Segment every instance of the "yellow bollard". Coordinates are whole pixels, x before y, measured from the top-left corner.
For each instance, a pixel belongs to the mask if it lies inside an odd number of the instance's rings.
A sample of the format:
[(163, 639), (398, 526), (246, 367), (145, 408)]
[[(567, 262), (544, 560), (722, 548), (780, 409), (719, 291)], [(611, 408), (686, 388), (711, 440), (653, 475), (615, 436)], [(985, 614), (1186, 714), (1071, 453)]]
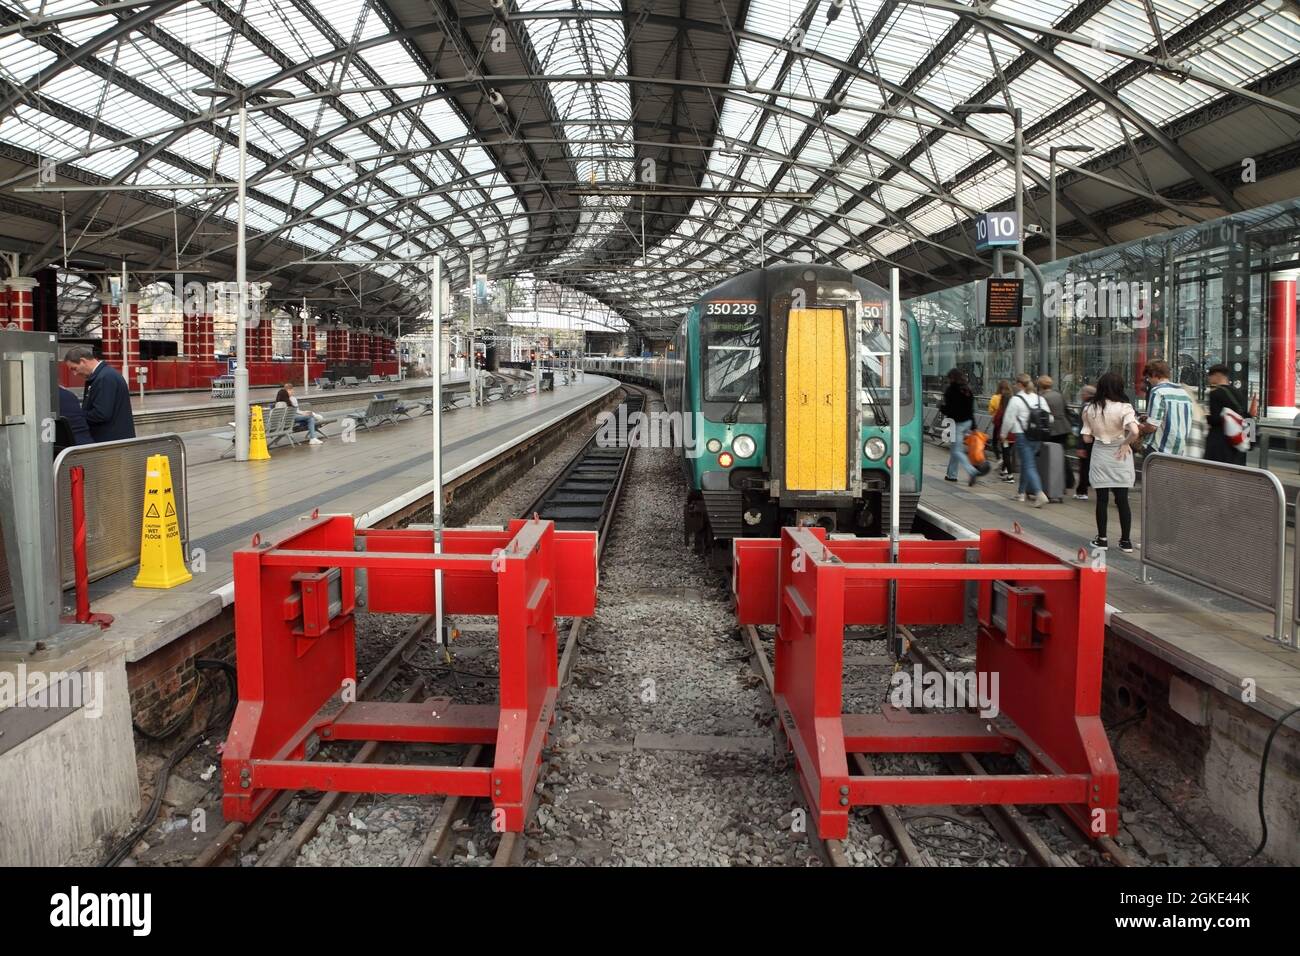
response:
[(261, 405), (251, 405), (250, 410), (250, 428), (249, 461), (270, 460), (271, 457), (266, 443), (265, 430)]
[(167, 589), (189, 581), (192, 577), (186, 566), (181, 544), (179, 524), (175, 503), (168, 456), (159, 454), (148, 457), (143, 515), (139, 571), (133, 583), (135, 587)]

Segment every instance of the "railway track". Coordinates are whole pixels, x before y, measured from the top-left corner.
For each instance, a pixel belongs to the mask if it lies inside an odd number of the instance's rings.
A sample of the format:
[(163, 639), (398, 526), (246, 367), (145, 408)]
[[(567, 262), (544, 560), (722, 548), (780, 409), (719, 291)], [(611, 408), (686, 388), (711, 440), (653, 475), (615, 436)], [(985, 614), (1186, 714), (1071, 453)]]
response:
[[(626, 385), (625, 414), (614, 413), (617, 425), (612, 446), (601, 443), (604, 431), (596, 432), (523, 513), (554, 521), (559, 529), (597, 531), (597, 562), (603, 554), (632, 456), (625, 425), (633, 412), (642, 410), (645, 399), (643, 390)], [(487, 804), (486, 800), (448, 798), (420, 847), (407, 858), (407, 866), (420, 866), (447, 859), (453, 827)], [(574, 618), (566, 632), (558, 667), (559, 689), (557, 703), (564, 697), (587, 620)], [(503, 832), (493, 857), (492, 866), (511, 866), (522, 862), (527, 842), (523, 833)], [(483, 757), (484, 747), (471, 748), (464, 759), (469, 766)], [(544, 763), (538, 780), (545, 780), (547, 767)]]
[[(978, 808), (978, 812), (1002, 841), (1019, 852), (1028, 864), (1043, 867), (1068, 867), (1080, 865), (1072, 858), (1055, 852), (1019, 809), (1013, 806), (987, 805)], [(922, 817), (905, 818), (896, 806), (865, 807), (871, 829), (890, 843), (902, 863), (914, 867), (937, 866), (938, 862), (916, 839), (907, 824)], [(757, 628), (747, 624), (743, 629), (746, 643), (769, 693), (774, 692), (774, 674)], [(988, 775), (989, 771), (974, 753), (942, 755), (947, 772), (966, 775)], [(1116, 866), (1129, 866), (1132, 862), (1126, 852), (1108, 836), (1094, 842), (1105, 860)], [(947, 669), (937, 657), (918, 645), (909, 632), (907, 643), (913, 658), (925, 668), (946, 676)], [(822, 858), (834, 868), (851, 865), (841, 840), (820, 840)], [(1086, 842), (1066, 815), (1056, 807), (1050, 807), (1047, 816), (1059, 830), (1079, 844)], [(872, 775), (875, 770), (866, 754), (850, 754), (853, 767), (860, 775)], [(924, 708), (912, 708), (917, 712), (924, 712)]]
[[(560, 529), (597, 531), (597, 560), (603, 552), (632, 456), (625, 425), (632, 413), (644, 407), (644, 391), (624, 385), (626, 414), (615, 413), (616, 428), (612, 445), (601, 441), (608, 433), (598, 430), (520, 515), (553, 520)], [(284, 866), (292, 863), (330, 815), (347, 814), (361, 794), (322, 793), (306, 816), (293, 828), (287, 826), (286, 810), (299, 793), (282, 791), (251, 824), (229, 823), (190, 865), (203, 867), (220, 865), (245, 848), (267, 841), (267, 851), (256, 861), (258, 866)], [(470, 815), (487, 805), (487, 800), (451, 796), (445, 797), (433, 822), (404, 862), (408, 866), (424, 866), (449, 860), (452, 836)], [(434, 617), (428, 614), (416, 620), (358, 686), (357, 700), (377, 700), (396, 680), (408, 655), (434, 630)], [(564, 694), (586, 621), (574, 618), (566, 631), (558, 668), (560, 699)], [(526, 842), (519, 832), (502, 833), (491, 865), (512, 866), (522, 860)], [(382, 763), (393, 748), (373, 740), (366, 743), (351, 758), (353, 762)], [(476, 745), (467, 747), (460, 763), (471, 767), (491, 758), (491, 747)], [(424, 678), (416, 676), (397, 699), (405, 703), (416, 699), (426, 690)]]

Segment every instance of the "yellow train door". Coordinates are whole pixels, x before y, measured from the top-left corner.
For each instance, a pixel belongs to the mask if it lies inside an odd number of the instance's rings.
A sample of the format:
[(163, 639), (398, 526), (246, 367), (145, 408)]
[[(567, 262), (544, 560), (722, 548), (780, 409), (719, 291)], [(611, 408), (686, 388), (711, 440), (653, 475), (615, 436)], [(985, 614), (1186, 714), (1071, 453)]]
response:
[(785, 464), (786, 486), (790, 491), (841, 491), (847, 489), (847, 371), (845, 347), (845, 312), (837, 308), (790, 310), (787, 327), (786, 358), (786, 407)]

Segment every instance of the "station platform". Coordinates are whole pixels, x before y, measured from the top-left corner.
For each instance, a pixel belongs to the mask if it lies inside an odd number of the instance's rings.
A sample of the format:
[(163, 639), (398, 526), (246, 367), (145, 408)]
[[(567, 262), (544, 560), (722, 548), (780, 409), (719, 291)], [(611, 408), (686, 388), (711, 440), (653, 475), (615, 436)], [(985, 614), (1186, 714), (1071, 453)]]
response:
[[(207, 427), (179, 434), (185, 443), (191, 580), (167, 591), (134, 588), (135, 566), (90, 584), (92, 611), (113, 616), (112, 627), (68, 646), (35, 647), (30, 654), (0, 656), (0, 676), (24, 688), (30, 668), (59, 678), (59, 707), (0, 706), (0, 805), (11, 819), (0, 841), (0, 865), (59, 865), (139, 814), (141, 789), (135, 725), (162, 729), (186, 711), (200, 689), (196, 658), (232, 661), (234, 625), (233, 551), (248, 545), (255, 534), (276, 535), (313, 512), (352, 514), (367, 528), (414, 514), (427, 505), (435, 486), (431, 471), (432, 417), (425, 415), (335, 436), (321, 445), (282, 445), (271, 449), (271, 460), (248, 462), (221, 459), (214, 449), (226, 445)], [(618, 381), (586, 374), (575, 383), (443, 412), (443, 479), (463, 509), (528, 467), (531, 454), (540, 453), (566, 433), (560, 422), (585, 422), (613, 400)], [(350, 406), (365, 406), (367, 390), (349, 389), (342, 394)], [(70, 590), (62, 598), (69, 610), (74, 601)], [(429, 384), (411, 383), (427, 395)]]
[[(1271, 720), (1300, 703), (1300, 654), (1266, 639), (1272, 630), (1272, 616), (1216, 592), (1153, 570), (1151, 583), (1141, 582), (1139, 558), (1142, 540), (1141, 486), (1129, 494), (1133, 515), (1132, 538), (1138, 550), (1129, 556), (1112, 546), (1107, 552), (1107, 625), (1113, 635), (1127, 639), (1179, 670), (1238, 700), (1242, 697), (1243, 680), (1253, 681), (1257, 699), (1246, 703)], [(955, 483), (943, 481), (948, 459), (948, 449), (926, 442), (922, 509), (957, 536), (984, 528), (1008, 528), (1017, 521), (1023, 529), (1071, 554), (1089, 546), (1095, 533), (1095, 499), (1074, 500), (1072, 491), (1065, 501), (1036, 508), (1015, 500), (1016, 484), (999, 480), (995, 471), (970, 488), (964, 480)], [(1287, 568), (1284, 579), (1289, 584), (1294, 575), (1294, 531), (1288, 528)], [(1118, 540), (1118, 514), (1112, 503), (1108, 526), (1110, 541)], [(1289, 585), (1287, 619), (1291, 615)]]
[[(132, 407), (137, 435), (151, 435), (171, 432), (180, 433), (206, 428), (218, 428), (233, 419), (234, 403), (230, 398), (215, 398), (207, 391), (179, 391), (173, 392), (146, 393), (143, 398), (136, 391), (132, 395)], [(321, 390), (313, 385), (308, 391), (298, 386), (296, 393), (302, 407), (325, 413), (363, 405), (375, 394), (403, 397), (429, 394), (433, 381), (428, 378), (409, 378), (399, 382), (365, 383), (355, 386)], [(468, 378), (465, 372), (453, 372), (443, 378), (443, 390), (457, 396), (468, 396)], [(279, 390), (277, 386), (250, 388), (250, 400), (255, 403), (271, 403)], [(73, 393), (80, 397), (82, 389), (72, 388)]]
[[(431, 489), (431, 415), (368, 429), (357, 429), (351, 442), (336, 437), (320, 445), (281, 445), (271, 450), (271, 460), (254, 462), (221, 461), (215, 449), (225, 444), (205, 430), (181, 434), (187, 449), (187, 484), (190, 548), (203, 550), (205, 570), (186, 583), (166, 591), (133, 588), (134, 567), (91, 584), (92, 609), (115, 617), (104, 639), (121, 645), (128, 663), (138, 661), (210, 622), (233, 602), (232, 553), (248, 544), (254, 534), (271, 535), (313, 511), (354, 514), (364, 525), (374, 524), (428, 495)], [(589, 374), (573, 384), (473, 408), (458, 408), (442, 414), (444, 481), (451, 482), (580, 409), (593, 404), (620, 386), (613, 380)]]

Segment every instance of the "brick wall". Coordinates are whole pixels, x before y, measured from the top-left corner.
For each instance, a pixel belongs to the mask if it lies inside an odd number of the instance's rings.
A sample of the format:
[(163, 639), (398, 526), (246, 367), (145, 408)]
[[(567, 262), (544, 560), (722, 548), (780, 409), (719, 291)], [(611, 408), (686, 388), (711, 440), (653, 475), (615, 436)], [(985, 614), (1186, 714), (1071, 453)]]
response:
[(1171, 665), (1121, 637), (1109, 632), (1105, 644), (1103, 668), (1102, 717), (1108, 728), (1135, 716), (1145, 707), (1145, 714), (1126, 734), (1142, 734), (1164, 750), (1190, 774), (1199, 780), (1211, 742), (1210, 726), (1197, 726), (1171, 709), (1169, 686), (1173, 675), (1192, 683), (1200, 683), (1179, 672)]
[[(221, 615), (182, 638), (172, 642), (144, 659), (127, 665), (128, 686), (133, 722), (145, 730), (156, 734), (168, 726), (190, 706), (196, 687), (201, 688), (196, 703), (202, 703), (218, 694), (224, 699), (224, 677), (214, 672), (200, 672), (194, 665), (194, 658), (211, 658), (234, 662), (233, 608), (227, 607)], [(176, 735), (177, 739), (197, 729), (192, 719)], [(206, 719), (207, 707), (197, 707), (198, 712)]]

